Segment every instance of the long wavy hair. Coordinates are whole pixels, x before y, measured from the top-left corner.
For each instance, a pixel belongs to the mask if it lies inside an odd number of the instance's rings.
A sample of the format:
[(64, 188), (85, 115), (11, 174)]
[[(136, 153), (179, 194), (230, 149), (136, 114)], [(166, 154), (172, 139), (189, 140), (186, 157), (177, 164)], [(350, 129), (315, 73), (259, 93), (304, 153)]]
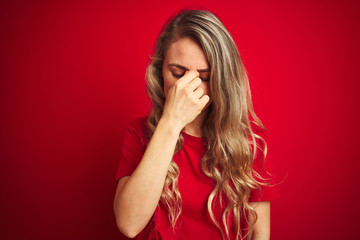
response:
[[(245, 216), (248, 227), (248, 234), (255, 226), (248, 221), (247, 213), (252, 214), (257, 221), (257, 215), (253, 207), (248, 203), (252, 188), (261, 190), (260, 185), (265, 185), (269, 183), (259, 181), (254, 178), (265, 180), (258, 173), (253, 170), (253, 162), (258, 148), (264, 153), (264, 163), (268, 146), (262, 137), (253, 132), (251, 121), (266, 131), (253, 109), (248, 77), (235, 42), (221, 21), (213, 13), (203, 10), (184, 10), (169, 18), (163, 27), (157, 40), (153, 55), (150, 63), (146, 70), (147, 90), (153, 106), (148, 118), (149, 137), (151, 137), (162, 115), (165, 102), (164, 86), (162, 74), (162, 69), (166, 52), (170, 44), (183, 37), (190, 37), (200, 44), (206, 56), (210, 66), (210, 87), (213, 101), (206, 110), (206, 115), (202, 124), (203, 135), (207, 140), (207, 150), (200, 162), (200, 167), (204, 174), (215, 181), (215, 186), (208, 198), (207, 206), (210, 217), (221, 233), (223, 239), (229, 239), (229, 233), (230, 229), (228, 221), (231, 211), (237, 228), (236, 239), (245, 239), (247, 234), (243, 236), (240, 224), (241, 216)], [(179, 168), (175, 162), (171, 161), (167, 174), (160, 200), (167, 208), (169, 215), (169, 220), (175, 232), (175, 224), (181, 213), (182, 200), (178, 187)], [(222, 222), (225, 233), (214, 215), (212, 207), (217, 199), (222, 203), (222, 195), (226, 196), (228, 204), (222, 214)], [(181, 133), (176, 144), (175, 154), (183, 147), (183, 138)], [(263, 149), (257, 144), (257, 140), (262, 142)]]

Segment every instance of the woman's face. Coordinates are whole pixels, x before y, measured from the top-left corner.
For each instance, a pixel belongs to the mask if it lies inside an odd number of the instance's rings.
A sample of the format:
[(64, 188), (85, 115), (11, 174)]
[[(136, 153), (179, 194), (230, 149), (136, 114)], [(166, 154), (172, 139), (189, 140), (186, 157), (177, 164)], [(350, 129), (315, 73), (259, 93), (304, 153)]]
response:
[(203, 80), (199, 87), (201, 87), (204, 91), (204, 95), (208, 95), (210, 98), (209, 104), (212, 98), (211, 97), (209, 79), (210, 81), (210, 71), (208, 62), (206, 57), (200, 45), (189, 37), (183, 37), (169, 45), (166, 55), (164, 60), (162, 73), (164, 81), (164, 92), (166, 97), (169, 90), (173, 85), (176, 81), (184, 75), (186, 71), (191, 70), (195, 70), (199, 72), (199, 77)]

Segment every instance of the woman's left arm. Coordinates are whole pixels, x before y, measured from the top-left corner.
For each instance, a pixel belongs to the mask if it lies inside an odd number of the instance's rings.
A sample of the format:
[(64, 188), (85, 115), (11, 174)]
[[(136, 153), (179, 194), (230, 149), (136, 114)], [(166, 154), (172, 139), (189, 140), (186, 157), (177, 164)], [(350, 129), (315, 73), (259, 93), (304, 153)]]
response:
[[(257, 220), (255, 223), (253, 231), (248, 235), (247, 239), (250, 240), (269, 240), (270, 238), (270, 201), (264, 201), (260, 202), (251, 202), (249, 203), (254, 209), (257, 214)], [(249, 222), (252, 223), (255, 221), (255, 217), (250, 214), (249, 215)]]

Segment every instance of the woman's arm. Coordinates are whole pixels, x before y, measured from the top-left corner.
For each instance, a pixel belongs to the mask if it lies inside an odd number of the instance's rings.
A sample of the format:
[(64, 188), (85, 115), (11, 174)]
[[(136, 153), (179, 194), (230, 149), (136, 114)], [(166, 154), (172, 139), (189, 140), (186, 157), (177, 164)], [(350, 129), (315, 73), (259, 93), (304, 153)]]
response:
[(168, 123), (160, 121), (147, 148), (141, 161), (130, 177), (125, 177), (119, 181), (114, 202), (114, 212), (116, 217), (116, 221), (119, 229), (123, 234), (130, 238), (135, 237), (147, 224), (154, 212), (159, 201), (167, 172), (175, 147), (180, 130), (173, 130)]
[[(249, 233), (248, 237), (246, 238), (249, 240), (269, 240), (270, 238), (270, 201), (264, 201), (262, 202), (251, 202), (249, 203), (254, 209), (257, 214), (258, 219), (255, 223), (253, 231)], [(249, 222), (252, 223), (255, 221), (255, 217), (250, 214), (249, 215)]]
[(184, 126), (194, 120), (209, 100), (208, 96), (200, 94), (198, 88), (201, 82), (198, 71), (189, 71), (170, 88), (166, 101), (163, 114), (160, 120), (140, 162), (134, 171), (131, 176), (122, 178), (119, 182), (114, 201), (114, 211), (118, 227), (121, 232), (128, 237), (133, 238), (141, 232), (150, 220), (158, 204), (163, 188), (169, 165), (172, 159), (178, 137)]

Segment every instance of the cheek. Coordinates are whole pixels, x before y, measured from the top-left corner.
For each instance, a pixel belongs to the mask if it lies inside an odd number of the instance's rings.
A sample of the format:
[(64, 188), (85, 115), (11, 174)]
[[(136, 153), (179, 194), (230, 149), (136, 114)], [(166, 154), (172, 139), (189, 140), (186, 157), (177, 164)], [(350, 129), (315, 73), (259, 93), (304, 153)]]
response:
[(202, 82), (200, 86), (204, 91), (204, 94), (211, 96), (210, 86), (209, 82)]
[(164, 75), (164, 93), (166, 98), (168, 93), (168, 92), (171, 87), (173, 86), (176, 81), (176, 78), (175, 80), (170, 77), (166, 75)]

